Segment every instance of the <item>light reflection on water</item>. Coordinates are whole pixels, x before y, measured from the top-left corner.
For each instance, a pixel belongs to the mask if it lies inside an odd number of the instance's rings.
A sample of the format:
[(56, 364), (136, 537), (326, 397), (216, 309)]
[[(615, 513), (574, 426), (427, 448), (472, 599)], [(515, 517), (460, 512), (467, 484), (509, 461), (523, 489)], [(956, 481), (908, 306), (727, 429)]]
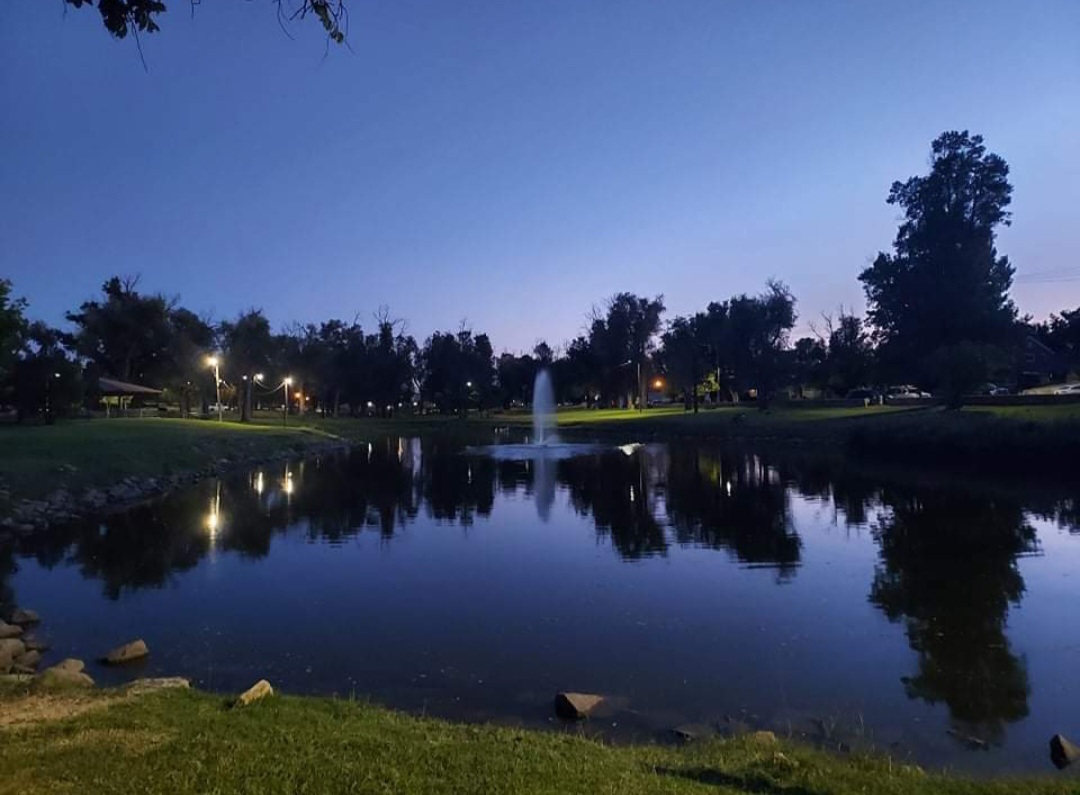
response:
[[(596, 690), (616, 697), (618, 726), (593, 725), (620, 739), (646, 739), (684, 721), (767, 727), (835, 744), (874, 745), (928, 764), (951, 764), (978, 770), (1041, 769), (1048, 736), (1076, 725), (1080, 695), (1073, 683), (1080, 646), (1073, 572), (1079, 570), (1078, 502), (1057, 492), (903, 474), (886, 478), (820, 461), (685, 443), (595, 449), (576, 457), (472, 455), (451, 439), (383, 439), (348, 456), (267, 467), (90, 525), (59, 530), (0, 552), (0, 598), (40, 609), (55, 646), (51, 656), (93, 658), (115, 642), (144, 636), (153, 650), (147, 670), (193, 676), (203, 687), (236, 690), (263, 676), (291, 692), (364, 693), (392, 705), (460, 718), (511, 720), (546, 726), (555, 689)], [(132, 675), (95, 670), (98, 679)]]

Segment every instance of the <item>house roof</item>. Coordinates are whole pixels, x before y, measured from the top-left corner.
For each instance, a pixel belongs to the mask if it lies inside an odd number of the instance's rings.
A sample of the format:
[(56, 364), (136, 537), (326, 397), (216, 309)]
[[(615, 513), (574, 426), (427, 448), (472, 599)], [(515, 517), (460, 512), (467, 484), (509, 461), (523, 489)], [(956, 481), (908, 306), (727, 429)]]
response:
[(126, 382), (115, 379), (102, 377), (98, 379), (98, 386), (100, 391), (105, 394), (122, 395), (160, 395), (162, 390)]

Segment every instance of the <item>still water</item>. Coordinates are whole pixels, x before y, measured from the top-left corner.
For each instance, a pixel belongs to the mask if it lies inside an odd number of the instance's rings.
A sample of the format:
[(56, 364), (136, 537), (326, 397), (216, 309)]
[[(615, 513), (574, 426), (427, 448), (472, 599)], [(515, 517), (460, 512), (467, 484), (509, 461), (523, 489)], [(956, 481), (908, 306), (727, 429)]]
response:
[(63, 528), (0, 550), (0, 599), (36, 608), (53, 647), (46, 662), (68, 656), (92, 659), (119, 642), (145, 637), (153, 653), (141, 670), (90, 670), (102, 684), (152, 674), (189, 676), (204, 688), (235, 692), (263, 676), (285, 691), (353, 695), (428, 715), (560, 727), (551, 714), (551, 698), (561, 688), (611, 695), (613, 710), (587, 728), (618, 740), (656, 741), (681, 722), (774, 729), (833, 746), (872, 746), (924, 764), (980, 771), (1047, 770), (1046, 741), (1055, 731), (1080, 736), (1080, 502), (1058, 490), (943, 478), (915, 472), (877, 474), (840, 464), (683, 442), (596, 450), (566, 459), (499, 460), (469, 452), (457, 440), (388, 438), (347, 455), (265, 468), (242, 476), (204, 483), (189, 492), (92, 524)]

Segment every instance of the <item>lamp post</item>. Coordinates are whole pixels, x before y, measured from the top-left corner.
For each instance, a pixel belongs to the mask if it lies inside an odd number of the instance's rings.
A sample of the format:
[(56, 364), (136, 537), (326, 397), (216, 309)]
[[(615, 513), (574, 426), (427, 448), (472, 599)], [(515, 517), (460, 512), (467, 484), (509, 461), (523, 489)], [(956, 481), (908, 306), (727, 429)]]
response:
[(223, 421), (223, 409), (221, 401), (221, 392), (220, 387), (221, 383), (220, 374), (220, 359), (216, 356), (209, 356), (206, 364), (214, 368), (215, 386), (215, 390), (219, 422)]
[(284, 404), (283, 425), (287, 427), (287, 421), (289, 405), (289, 388), (292, 383), (292, 377), (286, 377), (283, 382), (285, 400)]

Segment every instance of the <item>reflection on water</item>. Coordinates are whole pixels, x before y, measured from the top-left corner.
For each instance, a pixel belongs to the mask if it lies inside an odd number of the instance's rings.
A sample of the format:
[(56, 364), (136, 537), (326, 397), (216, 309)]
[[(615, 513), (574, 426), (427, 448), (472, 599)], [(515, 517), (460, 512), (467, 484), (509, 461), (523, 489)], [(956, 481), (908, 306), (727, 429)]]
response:
[[(452, 440), (388, 438), (344, 456), (267, 467), (90, 524), (62, 528), (0, 550), (0, 601), (49, 608), (58, 653), (94, 657), (89, 644), (105, 621), (146, 622), (161, 614), (154, 662), (212, 686), (234, 687), (267, 668), (291, 690), (369, 692), (391, 703), (467, 717), (540, 719), (552, 688), (576, 685), (620, 693), (640, 714), (656, 714), (656, 728), (681, 718), (715, 720), (745, 710), (760, 720), (853, 707), (876, 740), (926, 761), (1003, 768), (1033, 767), (1059, 712), (1080, 707), (1080, 693), (1061, 686), (1056, 673), (1075, 666), (1061, 649), (1080, 648), (1074, 623), (1078, 597), (1060, 586), (1077, 555), (1077, 501), (1059, 495), (903, 478), (879, 479), (832, 464), (683, 443), (604, 450), (564, 460), (523, 456), (508, 460), (468, 454)], [(1050, 538), (1064, 566), (1031, 568), (1047, 598), (1030, 597), (1021, 560), (1046, 554), (1041, 538)], [(1009, 620), (1023, 602), (1033, 612), (1018, 648)], [(64, 624), (64, 609), (76, 600), (79, 618)], [(261, 617), (262, 606), (273, 603), (279, 614)], [(281, 638), (282, 621), (290, 621), (291, 639)]]

